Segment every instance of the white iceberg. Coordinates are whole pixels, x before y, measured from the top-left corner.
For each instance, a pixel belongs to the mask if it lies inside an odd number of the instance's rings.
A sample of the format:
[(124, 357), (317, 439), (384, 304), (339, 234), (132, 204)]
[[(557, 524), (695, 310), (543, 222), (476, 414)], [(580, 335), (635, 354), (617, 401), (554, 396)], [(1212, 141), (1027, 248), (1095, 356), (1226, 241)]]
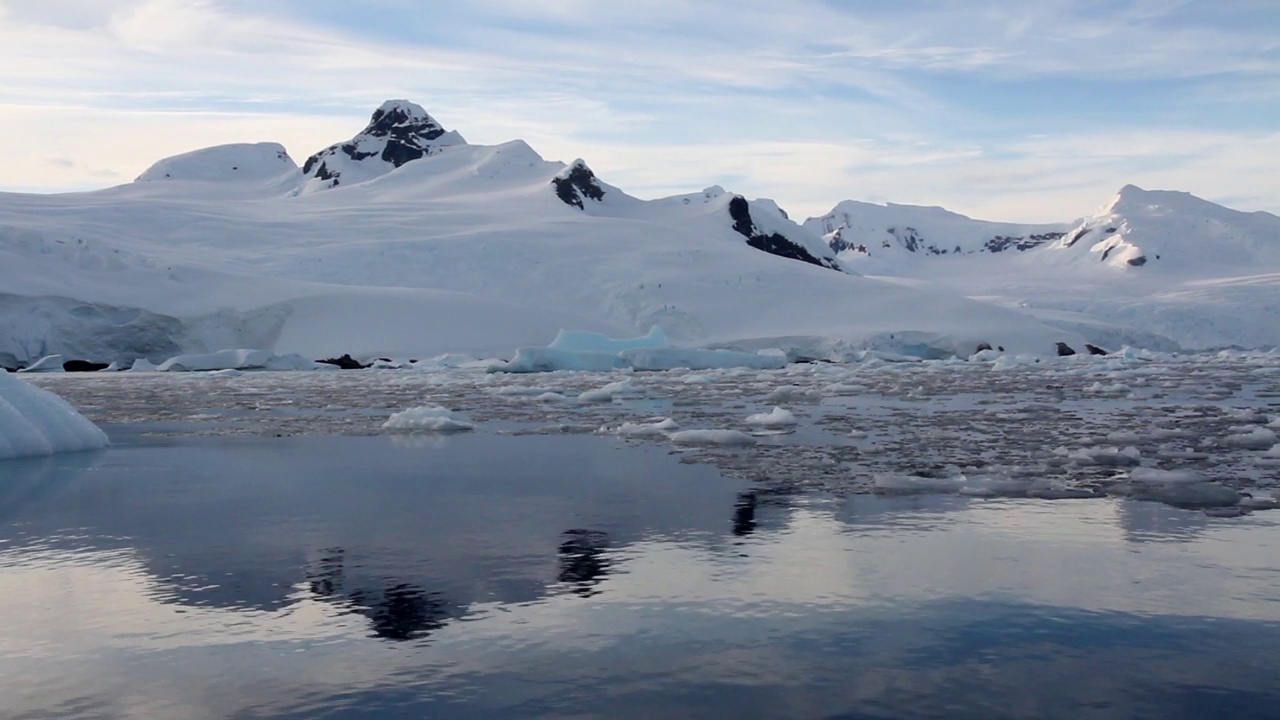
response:
[(110, 443), (103, 431), (79, 413), (66, 401), (54, 394), (0, 371), (0, 460), (104, 448)]
[(450, 409), (438, 406), (413, 408), (393, 414), (381, 427), (390, 430), (438, 432), (464, 432), (474, 429), (473, 423), (458, 416)]

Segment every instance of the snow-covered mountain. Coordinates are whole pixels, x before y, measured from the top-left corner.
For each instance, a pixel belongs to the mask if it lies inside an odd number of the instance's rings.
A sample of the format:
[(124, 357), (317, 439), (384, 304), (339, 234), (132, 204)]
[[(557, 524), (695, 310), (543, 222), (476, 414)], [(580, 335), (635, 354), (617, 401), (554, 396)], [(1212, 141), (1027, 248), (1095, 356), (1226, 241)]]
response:
[(1082, 343), (1081, 335), (1055, 328), (1014, 309), (842, 272), (834, 252), (816, 235), (793, 222), (773, 202), (747, 199), (717, 187), (687, 195), (644, 202), (601, 180), (585, 162), (547, 162), (522, 140), (492, 146), (470, 145), (411, 102), (391, 101), (379, 107), (361, 134), (310, 156), (301, 169), (280, 145), (265, 143), (207, 148), (157, 162), (133, 183), (100, 191), (57, 195), (0, 194), (0, 363), (28, 362), (51, 353), (106, 362), (244, 346), (323, 357), (342, 353), (420, 355), (442, 352), (508, 353), (518, 345), (545, 344), (563, 327), (630, 335), (658, 326), (680, 344), (799, 348), (872, 347), (900, 352), (968, 354), (981, 341), (1022, 352), (1051, 353), (1055, 342)]
[(826, 215), (806, 220), (802, 226), (823, 237), (841, 258), (857, 267), (866, 260), (875, 259), (874, 266), (880, 268), (893, 266), (910, 258), (966, 255), (980, 253), (1024, 252), (1049, 244), (1061, 238), (1069, 228), (1069, 224), (1024, 225), (977, 220), (937, 207), (891, 204), (877, 204), (848, 200), (838, 204)]
[(1102, 345), (1134, 344), (1167, 350), (1232, 346), (1269, 348), (1280, 345), (1280, 217), (1264, 212), (1241, 213), (1182, 192), (1149, 191), (1127, 185), (1093, 216), (1067, 225), (1028, 226), (983, 222), (937, 208), (845, 202), (825, 216), (808, 220), (805, 226), (825, 236), (847, 268), (907, 285), (942, 288), (1028, 313), (1053, 326), (1080, 332)]
[(1149, 191), (1128, 184), (1095, 215), (1082, 221), (1048, 247), (1055, 254), (1064, 255), (1079, 263), (1101, 265), (1119, 269), (1141, 268), (1186, 274), (1219, 273), (1229, 268), (1254, 272), (1262, 268), (1280, 272), (1280, 217), (1266, 212), (1245, 213), (1229, 209), (1184, 192)]

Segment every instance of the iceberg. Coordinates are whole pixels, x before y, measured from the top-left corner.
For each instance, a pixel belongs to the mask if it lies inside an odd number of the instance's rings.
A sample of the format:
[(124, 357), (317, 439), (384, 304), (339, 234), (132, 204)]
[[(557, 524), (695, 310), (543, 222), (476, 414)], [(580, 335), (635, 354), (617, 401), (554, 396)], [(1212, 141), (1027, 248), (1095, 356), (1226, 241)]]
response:
[(490, 371), (520, 373), (566, 371), (605, 372), (622, 369), (632, 369), (640, 371), (666, 371), (676, 369), (698, 370), (744, 368), (763, 370), (784, 368), (788, 362), (784, 354), (772, 353), (753, 353), (719, 349), (677, 348), (670, 347), (662, 330), (656, 326), (645, 336), (626, 339), (614, 339), (594, 332), (561, 330), (553, 342), (545, 347), (521, 347), (509, 363), (489, 367)]
[(108, 446), (109, 442), (105, 433), (59, 396), (0, 371), (0, 460), (99, 449)]

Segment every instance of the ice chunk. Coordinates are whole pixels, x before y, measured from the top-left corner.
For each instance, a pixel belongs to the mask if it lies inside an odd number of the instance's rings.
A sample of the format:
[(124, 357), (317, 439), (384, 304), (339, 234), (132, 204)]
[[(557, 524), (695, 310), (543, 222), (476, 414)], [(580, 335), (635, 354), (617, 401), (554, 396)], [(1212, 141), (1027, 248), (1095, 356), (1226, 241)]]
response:
[(413, 408), (393, 414), (383, 425), (383, 429), (396, 430), (438, 432), (457, 432), (473, 430), (474, 426), (471, 422), (455, 415), (452, 410), (438, 406)]
[(1207, 482), (1187, 482), (1189, 483), (1141, 484), (1136, 486), (1132, 495), (1135, 499), (1154, 501), (1186, 509), (1201, 509), (1215, 507), (1226, 507), (1238, 505), (1243, 497), (1239, 492), (1223, 485)]
[(783, 408), (775, 406), (769, 413), (759, 413), (751, 415), (746, 418), (746, 423), (750, 425), (768, 428), (780, 428), (793, 426), (799, 423), (793, 413)]
[(1163, 470), (1155, 468), (1138, 467), (1131, 471), (1130, 478), (1134, 483), (1155, 484), (1182, 484), (1203, 482), (1203, 478), (1200, 474), (1190, 470)]
[(642, 423), (625, 422), (613, 432), (619, 436), (626, 437), (663, 437), (678, 430), (679, 425), (669, 418), (664, 418), (659, 421)]
[(873, 489), (876, 493), (887, 494), (948, 494), (960, 492), (965, 486), (965, 479), (963, 475), (939, 478), (897, 474), (879, 474), (874, 478)]
[(134, 361), (128, 371), (133, 372), (152, 372), (156, 370), (157, 366), (146, 358), (137, 358)]
[(1069, 460), (1078, 465), (1121, 466), (1138, 466), (1141, 461), (1141, 452), (1135, 447), (1130, 446), (1123, 449), (1112, 447), (1087, 447), (1072, 451), (1060, 447), (1054, 451), (1058, 454), (1066, 456)]
[(579, 352), (543, 347), (523, 347), (518, 349), (511, 361), (504, 365), (493, 365), (490, 371), (518, 373), (550, 372), (563, 370), (601, 372), (605, 372), (626, 367), (626, 362), (617, 353), (593, 352)]
[(560, 330), (548, 349), (577, 353), (597, 353), (618, 354), (625, 350), (640, 348), (668, 348), (668, 341), (663, 331), (655, 325), (647, 335), (635, 338), (615, 339), (593, 332)]
[(638, 348), (621, 352), (620, 356), (626, 365), (637, 370), (648, 371), (662, 371), (683, 368), (694, 370), (745, 368), (762, 370), (769, 369), (780, 369), (786, 367), (787, 361), (785, 356), (774, 354), (749, 353), (720, 349), (664, 348), (660, 349)]
[(795, 403), (818, 403), (823, 399), (820, 392), (812, 391), (793, 385), (784, 385), (776, 388), (766, 395), (764, 401), (772, 403), (786, 402)]
[(1224, 444), (1233, 447), (1255, 450), (1261, 450), (1270, 448), (1277, 443), (1280, 439), (1274, 431), (1261, 427), (1257, 427), (1248, 432), (1230, 435), (1224, 439)]
[(156, 370), (163, 372), (192, 372), (228, 369), (239, 369), (262, 368), (274, 355), (268, 350), (230, 349), (212, 353), (181, 355), (170, 359), (157, 366)]
[(673, 432), (669, 435), (670, 439), (677, 444), (698, 445), (746, 446), (755, 444), (756, 440), (750, 435), (739, 431), (723, 429), (696, 429)]
[(582, 392), (577, 398), (582, 402), (610, 402), (616, 397), (634, 394), (636, 390), (630, 377), (623, 380), (611, 383), (599, 388)]
[(37, 373), (60, 372), (64, 371), (63, 365), (64, 361), (62, 355), (56, 354), (43, 357), (38, 360), (29, 366), (19, 371), (23, 373)]
[(104, 448), (109, 444), (105, 433), (57, 395), (32, 385), (0, 370), (0, 460)]

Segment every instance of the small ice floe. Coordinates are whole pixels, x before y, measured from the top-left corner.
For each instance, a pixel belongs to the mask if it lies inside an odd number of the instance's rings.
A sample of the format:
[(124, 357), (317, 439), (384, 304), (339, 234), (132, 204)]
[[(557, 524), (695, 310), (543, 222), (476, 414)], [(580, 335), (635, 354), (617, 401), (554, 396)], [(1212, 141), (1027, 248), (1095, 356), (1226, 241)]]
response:
[(1261, 427), (1256, 427), (1249, 431), (1230, 435), (1223, 439), (1223, 443), (1228, 446), (1242, 449), (1257, 450), (1264, 450), (1270, 448), (1280, 440), (1275, 431)]
[(537, 397), (549, 393), (556, 392), (555, 389), (542, 387), (512, 386), (505, 386), (492, 390), (491, 394), (498, 396), (515, 397)]
[(1268, 418), (1267, 415), (1258, 410), (1251, 408), (1224, 408), (1224, 415), (1232, 420), (1250, 424), (1266, 422)]
[(1100, 382), (1097, 382), (1085, 388), (1085, 392), (1098, 395), (1107, 396), (1124, 396), (1132, 391), (1128, 386), (1118, 383), (1108, 385), (1104, 385)]
[(587, 402), (606, 403), (611, 402), (616, 398), (636, 394), (636, 389), (630, 377), (619, 381), (611, 383), (599, 388), (582, 392), (578, 397), (579, 402)]
[(1155, 468), (1139, 467), (1132, 470), (1130, 474), (1130, 480), (1135, 483), (1168, 485), (1173, 484), (1182, 484), (1203, 482), (1204, 478), (1197, 472), (1190, 470), (1164, 470)]
[(1130, 494), (1133, 499), (1153, 501), (1184, 509), (1200, 509), (1230, 507), (1239, 505), (1243, 497), (1238, 491), (1217, 483), (1200, 481), (1196, 482), (1136, 482)]
[(1273, 416), (1270, 421), (1266, 426), (1267, 428), (1276, 429), (1280, 429), (1280, 416)]
[(966, 478), (962, 475), (957, 475), (945, 477), (928, 477), (915, 475), (883, 473), (875, 476), (872, 488), (874, 493), (890, 495), (947, 494), (955, 494), (961, 492), (966, 486)]
[(1021, 497), (1026, 495), (1031, 485), (1031, 481), (1023, 478), (1014, 478), (1004, 474), (970, 475), (966, 485), (960, 490), (960, 494), (975, 497)]
[(1087, 499), (1103, 497), (1104, 493), (1097, 488), (1085, 486), (1070, 486), (1046, 480), (1041, 480), (1029, 484), (1026, 490), (1027, 497), (1031, 498), (1049, 500)]
[(384, 423), (382, 427), (389, 430), (435, 432), (459, 432), (474, 430), (474, 424), (456, 415), (453, 411), (447, 408), (436, 406), (413, 408), (394, 414)]
[(784, 385), (776, 388), (764, 397), (764, 401), (771, 403), (818, 403), (823, 399), (820, 392), (808, 390), (795, 385)]
[(623, 437), (643, 438), (664, 437), (678, 430), (680, 425), (670, 418), (656, 418), (642, 423), (625, 422), (617, 428), (612, 430), (611, 433)]
[(1141, 452), (1135, 447), (1129, 446), (1122, 449), (1114, 447), (1099, 447), (1080, 448), (1072, 451), (1064, 447), (1060, 447), (1055, 450), (1055, 454), (1064, 457), (1072, 463), (1078, 465), (1091, 465), (1113, 467), (1138, 466), (1141, 461)]
[(755, 438), (748, 434), (736, 430), (720, 429), (695, 429), (674, 432), (668, 436), (673, 443), (684, 445), (746, 446), (756, 444)]
[(854, 439), (865, 439), (869, 437), (869, 433), (865, 431), (855, 429), (848, 432), (847, 437)]
[(1252, 510), (1267, 510), (1280, 508), (1280, 499), (1277, 499), (1274, 495), (1258, 491), (1243, 492), (1240, 502), (1242, 506), (1247, 507)]
[(240, 370), (228, 368), (228, 369), (210, 371), (206, 374), (210, 377), (233, 378), (242, 376), (246, 373)]
[(758, 413), (747, 416), (745, 423), (757, 427), (775, 429), (791, 427), (797, 425), (798, 421), (793, 413), (783, 408), (775, 406), (769, 413)]
[(558, 392), (549, 391), (536, 396), (532, 399), (537, 402), (553, 404), (568, 403), (573, 402), (573, 399)]

